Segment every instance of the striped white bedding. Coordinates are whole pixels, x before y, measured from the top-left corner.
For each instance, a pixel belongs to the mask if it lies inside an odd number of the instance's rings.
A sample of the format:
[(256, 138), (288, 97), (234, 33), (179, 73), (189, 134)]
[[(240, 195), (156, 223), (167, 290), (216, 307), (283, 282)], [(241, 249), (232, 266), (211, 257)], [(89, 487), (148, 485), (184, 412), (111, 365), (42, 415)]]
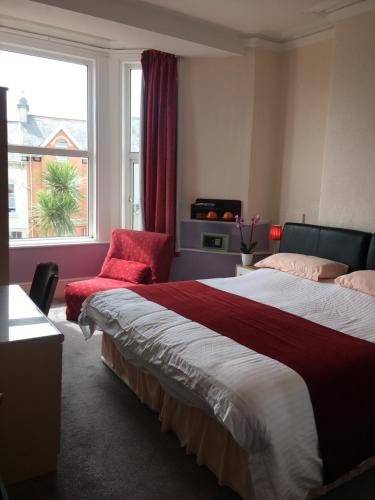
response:
[[(249, 453), (249, 465), (253, 482), (255, 498), (261, 500), (281, 499), (300, 500), (312, 489), (320, 486), (322, 481), (322, 465), (318, 452), (318, 443), (312, 408), (307, 387), (300, 375), (279, 362), (260, 354), (158, 305), (144, 299), (128, 289), (118, 289), (98, 293), (86, 299), (79, 322), (86, 338), (97, 328), (110, 334), (125, 358), (156, 376), (168, 392), (188, 404), (197, 406), (212, 414), (227, 428), (239, 445)], [(342, 332), (370, 341), (375, 343), (375, 297), (339, 287), (332, 282), (315, 282), (270, 269), (262, 269), (240, 277), (206, 280), (202, 281), (207, 285), (273, 306)]]

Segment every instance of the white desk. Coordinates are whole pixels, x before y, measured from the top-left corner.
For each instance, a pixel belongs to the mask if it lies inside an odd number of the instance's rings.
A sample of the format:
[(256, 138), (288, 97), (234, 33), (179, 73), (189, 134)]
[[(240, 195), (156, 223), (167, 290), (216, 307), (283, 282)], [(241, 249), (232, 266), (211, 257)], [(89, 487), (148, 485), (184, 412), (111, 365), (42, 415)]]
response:
[(13, 285), (9, 286), (0, 286), (0, 392), (4, 395), (0, 410), (0, 469), (3, 480), (7, 483), (19, 481), (55, 470), (59, 451), (60, 429), (62, 344), (64, 337), (34, 304), (20, 287)]

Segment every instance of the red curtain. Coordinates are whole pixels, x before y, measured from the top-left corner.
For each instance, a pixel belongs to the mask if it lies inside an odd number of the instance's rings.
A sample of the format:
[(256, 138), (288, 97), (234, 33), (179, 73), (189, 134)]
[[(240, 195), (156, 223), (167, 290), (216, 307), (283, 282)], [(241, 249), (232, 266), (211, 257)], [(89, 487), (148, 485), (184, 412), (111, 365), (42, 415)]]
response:
[(144, 222), (145, 230), (171, 234), (174, 240), (176, 232), (176, 167), (177, 145), (177, 60), (176, 56), (154, 50), (148, 50), (142, 53), (142, 66), (144, 83), (142, 121), (143, 195)]

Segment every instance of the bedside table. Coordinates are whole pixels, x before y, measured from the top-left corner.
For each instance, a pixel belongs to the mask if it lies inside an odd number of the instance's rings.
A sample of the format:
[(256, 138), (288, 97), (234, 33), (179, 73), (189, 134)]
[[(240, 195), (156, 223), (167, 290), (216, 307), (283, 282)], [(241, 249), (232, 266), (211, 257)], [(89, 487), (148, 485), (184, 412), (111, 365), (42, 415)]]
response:
[(258, 268), (252, 265), (248, 266), (244, 266), (241, 264), (236, 264), (235, 276), (240, 276), (248, 273), (254, 271), (258, 270)]

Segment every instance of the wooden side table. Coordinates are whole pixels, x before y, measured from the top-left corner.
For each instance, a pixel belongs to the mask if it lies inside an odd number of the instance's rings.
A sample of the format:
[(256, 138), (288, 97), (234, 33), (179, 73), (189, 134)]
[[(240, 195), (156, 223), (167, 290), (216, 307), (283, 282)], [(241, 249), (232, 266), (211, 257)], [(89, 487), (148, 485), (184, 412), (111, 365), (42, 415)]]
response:
[(236, 276), (240, 276), (248, 273), (254, 271), (256, 271), (258, 268), (252, 265), (248, 266), (245, 266), (241, 264), (236, 264), (235, 275)]

